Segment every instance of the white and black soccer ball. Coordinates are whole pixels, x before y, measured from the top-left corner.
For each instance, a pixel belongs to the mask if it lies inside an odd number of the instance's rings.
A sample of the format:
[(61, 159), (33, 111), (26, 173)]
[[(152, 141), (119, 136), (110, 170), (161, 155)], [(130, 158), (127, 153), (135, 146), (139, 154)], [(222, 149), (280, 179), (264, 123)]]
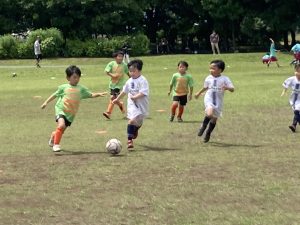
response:
[(114, 138), (112, 139), (110, 139), (106, 144), (106, 148), (107, 152), (113, 155), (116, 155), (120, 153), (122, 149), (122, 145), (120, 141), (118, 139)]

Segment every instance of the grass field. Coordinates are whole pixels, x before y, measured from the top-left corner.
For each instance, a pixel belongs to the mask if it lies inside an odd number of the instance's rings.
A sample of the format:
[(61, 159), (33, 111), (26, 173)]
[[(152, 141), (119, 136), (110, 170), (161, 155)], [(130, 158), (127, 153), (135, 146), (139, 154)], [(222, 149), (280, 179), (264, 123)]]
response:
[[(40, 69), (34, 68), (34, 60), (14, 60), (0, 61), (0, 79), (2, 84), (0, 99), (0, 225), (97, 225), (101, 224), (122, 225), (191, 225), (293, 225), (300, 224), (300, 133), (291, 133), (288, 127), (292, 119), (293, 113), (288, 103), (288, 96), (280, 97), (282, 81), (293, 74), (293, 68), (288, 65), (293, 56), (286, 54), (278, 53), (280, 68), (273, 64), (268, 68), (260, 62), (263, 52), (251, 54), (224, 54), (219, 57), (225, 61), (227, 66), (224, 74), (230, 77), (237, 90), (233, 93), (226, 93), (223, 116), (219, 121), (209, 143), (203, 143), (201, 138), (197, 137), (197, 131), (203, 118), (203, 97), (189, 102), (183, 115), (184, 123), (168, 122), (171, 98), (167, 96), (171, 75), (175, 72), (178, 60), (187, 60), (190, 65), (189, 70), (195, 79), (195, 92), (200, 89), (207, 74), (209, 62), (213, 59), (213, 55), (177, 55), (150, 57), (140, 57), (144, 62), (144, 74), (149, 81), (151, 94), (150, 101), (151, 105), (150, 116), (145, 122), (135, 143), (135, 152), (128, 152), (124, 147), (119, 157), (113, 157), (106, 153), (105, 142), (111, 138), (118, 138), (126, 146), (126, 122), (116, 108), (110, 121), (106, 120), (101, 114), (106, 109), (108, 97), (84, 100), (73, 124), (66, 132), (61, 143), (64, 151), (54, 154), (47, 144), (50, 133), (55, 127), (54, 114), (54, 102), (50, 103), (44, 111), (39, 108), (45, 99), (56, 90), (57, 86), (66, 82), (64, 71), (69, 64), (76, 64), (81, 68), (83, 75), (80, 82), (94, 91), (106, 91), (108, 84), (108, 78), (103, 72), (105, 65), (112, 59), (46, 59), (42, 61)], [(12, 77), (13, 72), (17, 72), (17, 77)]]

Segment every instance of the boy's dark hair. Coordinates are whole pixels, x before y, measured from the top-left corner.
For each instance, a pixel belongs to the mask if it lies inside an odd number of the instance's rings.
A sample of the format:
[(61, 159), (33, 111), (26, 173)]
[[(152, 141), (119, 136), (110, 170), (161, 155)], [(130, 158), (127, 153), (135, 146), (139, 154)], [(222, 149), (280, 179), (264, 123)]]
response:
[(225, 67), (225, 62), (222, 60), (214, 60), (209, 63), (211, 64), (215, 64), (220, 70), (221, 68), (222, 73), (224, 71)]
[(114, 58), (118, 56), (119, 55), (120, 55), (124, 56), (124, 52), (122, 51), (117, 51), (113, 53), (112, 56)]
[(186, 61), (179, 61), (177, 66), (182, 65), (184, 65), (187, 69), (189, 65), (188, 64)]
[(67, 77), (71, 77), (73, 74), (77, 74), (80, 78), (81, 74), (81, 70), (77, 67), (78, 66), (72, 65), (70, 66), (65, 70)]
[(294, 69), (296, 69), (300, 68), (300, 63), (296, 63), (294, 66)]
[(138, 59), (137, 59), (130, 61), (128, 64), (128, 68), (130, 68), (130, 67), (138, 69), (140, 71), (142, 70), (143, 66), (143, 61)]

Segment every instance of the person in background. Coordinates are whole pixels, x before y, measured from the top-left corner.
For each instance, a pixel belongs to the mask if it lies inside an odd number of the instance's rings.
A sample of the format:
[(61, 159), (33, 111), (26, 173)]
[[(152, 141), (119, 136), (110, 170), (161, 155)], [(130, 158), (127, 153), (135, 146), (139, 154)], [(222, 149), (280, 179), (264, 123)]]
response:
[(41, 47), (41, 40), (40, 36), (37, 36), (36, 41), (34, 43), (34, 52), (36, 61), (36, 65), (39, 69), (41, 67), (40, 64), (39, 64), (42, 58)]
[(213, 30), (211, 35), (210, 36), (210, 41), (213, 54), (216, 54), (216, 50), (218, 54), (220, 54), (219, 45), (218, 46), (219, 40), (219, 35), (215, 32), (217, 31)]

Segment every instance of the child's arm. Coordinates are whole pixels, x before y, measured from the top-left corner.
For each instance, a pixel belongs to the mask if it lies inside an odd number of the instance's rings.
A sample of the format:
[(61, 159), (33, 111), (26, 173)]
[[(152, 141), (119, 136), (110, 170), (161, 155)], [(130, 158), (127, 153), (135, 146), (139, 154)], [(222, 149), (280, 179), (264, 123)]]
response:
[(281, 97), (285, 95), (287, 91), (287, 88), (284, 88), (281, 94)]
[(146, 96), (142, 93), (139, 93), (131, 97), (132, 100), (135, 100), (144, 96)]
[(173, 86), (172, 83), (169, 88), (168, 96), (169, 96), (172, 90)]
[(193, 87), (190, 87), (189, 97), (189, 101), (193, 100), (192, 99), (193, 91)]
[(91, 98), (102, 97), (106, 96), (107, 94), (107, 92), (100, 92), (96, 93), (92, 93), (92, 94)]
[(114, 104), (126, 95), (127, 94), (123, 91), (121, 91), (121, 93), (117, 96), (118, 97), (111, 102)]
[(44, 109), (47, 105), (47, 104), (52, 101), (57, 97), (55, 96), (57, 95), (53, 94), (41, 105), (41, 109)]
[(112, 78), (116, 78), (118, 76), (115, 74), (110, 72), (106, 72), (106, 74)]
[(230, 87), (224, 86), (223, 89), (225, 92), (227, 90), (231, 92), (234, 92), (234, 88), (232, 87)]
[(203, 93), (208, 90), (208, 87), (204, 88), (204, 86), (200, 91), (195, 94), (195, 98), (198, 99), (199, 96)]

